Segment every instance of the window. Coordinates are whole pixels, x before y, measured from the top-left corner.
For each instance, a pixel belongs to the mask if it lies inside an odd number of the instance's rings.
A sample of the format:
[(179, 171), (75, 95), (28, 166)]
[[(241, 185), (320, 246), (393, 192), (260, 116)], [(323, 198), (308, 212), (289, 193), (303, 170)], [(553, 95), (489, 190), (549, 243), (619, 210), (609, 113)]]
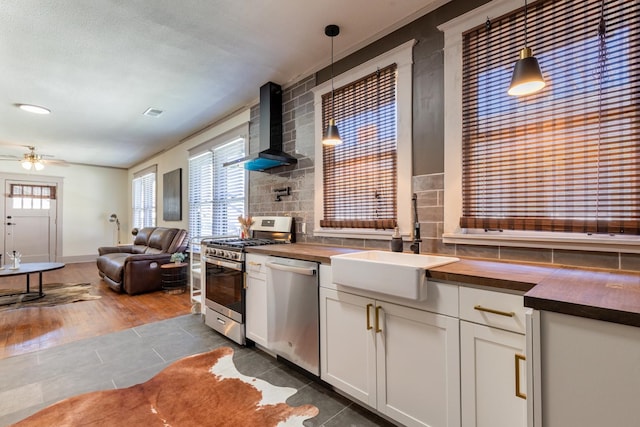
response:
[(410, 201), (411, 197), (411, 117), (412, 47), (415, 41), (410, 41), (399, 47), (335, 78), (334, 85), (338, 87), (334, 92), (334, 116), (344, 143), (336, 146), (323, 146), (321, 142), (323, 132), (331, 115), (331, 81), (324, 83), (314, 89), (316, 106), (316, 131), (315, 224), (314, 235), (365, 238), (391, 234), (393, 227), (398, 226), (405, 236), (411, 233)]
[(152, 227), (156, 225), (156, 165), (134, 174), (133, 185), (133, 228)]
[(189, 169), (189, 229), (190, 235), (199, 237), (229, 235), (237, 235), (239, 225), (237, 217), (245, 214), (246, 198), (246, 173), (243, 167), (235, 166), (224, 167), (223, 163), (245, 157), (246, 136), (248, 132), (248, 125), (240, 128), (190, 150)]
[(19, 209), (47, 210), (51, 208), (51, 201), (56, 199), (56, 186), (39, 185), (11, 184), (10, 188), (12, 203), (12, 209)]
[[(340, 128), (343, 143), (335, 146), (323, 146), (324, 215), (319, 224), (323, 227), (338, 227), (386, 229), (394, 228), (397, 224), (396, 194), (397, 180), (396, 83), (396, 63), (335, 91), (333, 115)], [(327, 128), (332, 112), (332, 96), (330, 92), (322, 96), (323, 110), (323, 129)]]
[(603, 7), (605, 31), (598, 33), (602, 0), (580, 2), (544, 0), (532, 4), (529, 9), (529, 46), (536, 47), (535, 52), (549, 85), (541, 92), (525, 97), (510, 97), (506, 93), (513, 64), (513, 45), (523, 46), (523, 11), (519, 11), (467, 32), (463, 37), (463, 212), (460, 224), (463, 228), (534, 230), (593, 233), (640, 233), (639, 155), (636, 144), (640, 138), (639, 107), (640, 90), (638, 54), (640, 43), (639, 8), (637, 2), (610, 2)]
[[(640, 130), (640, 87), (638, 55), (640, 7), (637, 2), (605, 2), (593, 0), (578, 3), (565, 0), (543, 0), (528, 5), (528, 43), (540, 63), (547, 85), (540, 93), (522, 97), (509, 97), (506, 92), (518, 51), (524, 44), (524, 11), (519, 1), (492, 2), (440, 27), (445, 33), (445, 180), (445, 242), (518, 245), (527, 240), (527, 245), (579, 249), (578, 241), (603, 244), (600, 250), (610, 250), (612, 244), (634, 245), (631, 240), (613, 234), (640, 234), (639, 155), (636, 148)], [(602, 11), (606, 30), (598, 34)]]

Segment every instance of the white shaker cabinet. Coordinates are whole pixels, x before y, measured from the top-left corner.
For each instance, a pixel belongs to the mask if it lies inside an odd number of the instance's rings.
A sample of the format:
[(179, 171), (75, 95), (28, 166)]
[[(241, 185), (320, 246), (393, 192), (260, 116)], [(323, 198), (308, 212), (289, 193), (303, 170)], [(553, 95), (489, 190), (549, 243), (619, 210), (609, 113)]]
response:
[(536, 393), (534, 426), (539, 427), (564, 427), (569, 426), (592, 427), (610, 426), (623, 427), (635, 427), (640, 425), (640, 407), (638, 393), (640, 386), (640, 328), (631, 326), (547, 311), (534, 311), (535, 320), (530, 331), (535, 338), (531, 353), (534, 358), (533, 369), (534, 389)]
[(460, 287), (461, 381), (462, 427), (525, 427), (527, 423), (525, 342), (524, 327), (524, 309), (522, 296), (479, 289)]
[(246, 253), (246, 259), (245, 298), (246, 308), (245, 317), (246, 337), (262, 347), (268, 348), (267, 309), (266, 263), (267, 256), (249, 253)]
[(408, 307), (382, 300), (332, 289), (320, 288), (321, 342), (321, 378), (351, 396), (406, 426), (450, 427), (460, 425), (459, 328), (456, 318)]
[(526, 367), (524, 359), (519, 356), (525, 354), (525, 339), (524, 335), (462, 321), (460, 325), (461, 331), (462, 427), (526, 427), (526, 386), (524, 378)]
[(376, 408), (376, 378), (375, 337), (371, 329), (373, 324), (370, 309), (374, 304), (374, 300), (359, 296), (320, 287), (320, 304), (321, 378), (356, 399), (372, 407)]

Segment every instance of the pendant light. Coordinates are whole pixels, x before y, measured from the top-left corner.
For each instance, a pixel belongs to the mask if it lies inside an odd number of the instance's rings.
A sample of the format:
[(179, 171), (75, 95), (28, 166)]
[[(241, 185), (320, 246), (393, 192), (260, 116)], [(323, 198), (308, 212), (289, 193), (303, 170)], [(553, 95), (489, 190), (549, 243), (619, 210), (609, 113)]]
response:
[(520, 52), (520, 58), (516, 63), (513, 72), (511, 83), (508, 92), (509, 95), (519, 96), (532, 94), (544, 88), (545, 84), (537, 59), (533, 56), (532, 51), (527, 45), (527, 1), (525, 0), (525, 11), (524, 16), (525, 34), (525, 46)]
[(339, 134), (338, 128), (335, 122), (334, 115), (334, 93), (333, 70), (333, 38), (339, 34), (340, 30), (339, 26), (331, 24), (325, 27), (325, 35), (331, 38), (331, 114), (328, 125), (326, 129), (325, 135), (322, 141), (323, 145), (337, 145), (342, 143), (342, 140)]

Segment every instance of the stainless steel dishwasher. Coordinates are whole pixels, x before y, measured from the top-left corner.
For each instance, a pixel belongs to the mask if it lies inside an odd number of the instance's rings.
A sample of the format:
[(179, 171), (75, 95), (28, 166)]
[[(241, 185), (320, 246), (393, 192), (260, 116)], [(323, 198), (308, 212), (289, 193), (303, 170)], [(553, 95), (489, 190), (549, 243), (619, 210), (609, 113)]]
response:
[(267, 272), (267, 286), (268, 342), (269, 348), (279, 356), (299, 366), (313, 374), (319, 377), (319, 288), (318, 263), (278, 257), (269, 257), (266, 262)]

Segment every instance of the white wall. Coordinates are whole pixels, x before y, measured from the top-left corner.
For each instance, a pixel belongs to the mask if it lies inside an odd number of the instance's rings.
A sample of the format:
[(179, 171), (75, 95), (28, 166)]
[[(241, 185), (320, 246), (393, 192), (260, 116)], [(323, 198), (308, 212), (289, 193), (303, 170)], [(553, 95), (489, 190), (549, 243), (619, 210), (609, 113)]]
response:
[(108, 221), (109, 216), (114, 213), (121, 219), (121, 230), (120, 237), (123, 242), (127, 242), (127, 237), (122, 235), (127, 232), (126, 224), (129, 202), (127, 198), (127, 171), (122, 169), (106, 168), (78, 165), (68, 166), (68, 171), (65, 175), (62, 212), (63, 222), (62, 232), (63, 236), (63, 256), (69, 262), (77, 258), (86, 259), (86, 255), (96, 256), (98, 246), (111, 246), (118, 242), (115, 224)]
[(61, 252), (57, 254), (57, 260), (64, 262), (90, 261), (96, 258), (98, 246), (113, 245), (117, 240), (114, 224), (107, 221), (111, 212), (126, 217), (129, 205), (127, 197), (127, 171), (123, 169), (108, 168), (71, 164), (67, 166), (47, 165), (43, 171), (25, 171), (18, 161), (1, 161), (0, 166), (1, 175), (36, 181), (46, 178), (50, 179), (55, 178), (63, 182), (58, 203), (58, 217), (61, 233), (59, 240)]

